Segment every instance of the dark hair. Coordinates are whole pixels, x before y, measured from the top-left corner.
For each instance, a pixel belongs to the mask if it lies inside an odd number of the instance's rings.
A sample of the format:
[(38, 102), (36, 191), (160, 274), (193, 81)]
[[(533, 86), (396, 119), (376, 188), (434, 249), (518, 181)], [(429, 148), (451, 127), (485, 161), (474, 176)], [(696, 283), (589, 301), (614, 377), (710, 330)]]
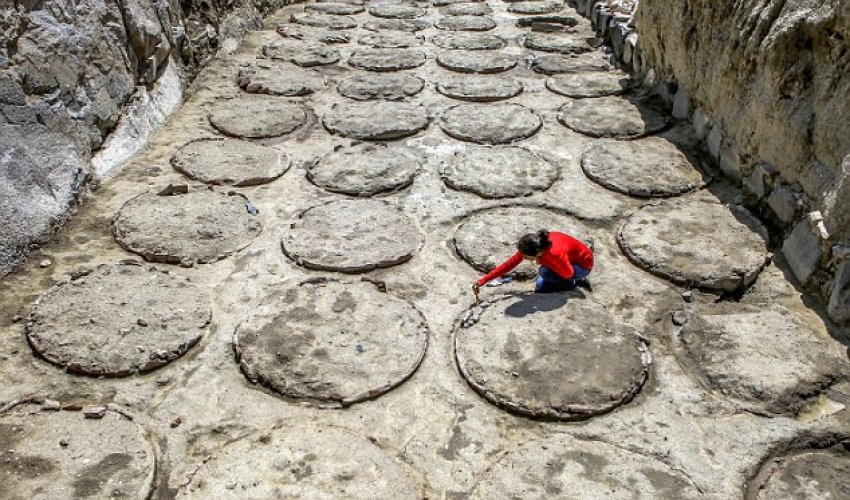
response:
[(552, 246), (551, 242), (549, 239), (549, 231), (542, 229), (534, 233), (530, 233), (521, 237), (517, 244), (518, 249), (523, 255), (536, 256)]

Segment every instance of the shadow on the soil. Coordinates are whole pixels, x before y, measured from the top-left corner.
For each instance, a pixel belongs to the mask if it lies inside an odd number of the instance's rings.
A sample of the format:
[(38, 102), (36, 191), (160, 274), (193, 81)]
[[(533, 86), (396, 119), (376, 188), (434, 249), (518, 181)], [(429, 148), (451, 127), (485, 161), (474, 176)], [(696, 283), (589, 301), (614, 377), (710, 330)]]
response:
[(571, 291), (569, 292), (547, 293), (537, 293), (527, 294), (519, 296), (517, 301), (508, 306), (505, 310), (505, 315), (516, 318), (521, 318), (535, 313), (552, 311), (563, 307), (570, 299), (577, 300), (586, 299), (586, 295), (580, 291)]

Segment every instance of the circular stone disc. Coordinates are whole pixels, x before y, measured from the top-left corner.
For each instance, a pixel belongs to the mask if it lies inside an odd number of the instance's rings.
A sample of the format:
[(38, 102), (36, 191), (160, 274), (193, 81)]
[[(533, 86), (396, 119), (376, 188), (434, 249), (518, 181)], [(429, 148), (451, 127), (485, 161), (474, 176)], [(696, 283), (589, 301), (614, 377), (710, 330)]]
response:
[(402, 146), (365, 143), (332, 152), (314, 164), (307, 172), (308, 179), (318, 186), (329, 191), (358, 196), (372, 196), (380, 193), (396, 191), (410, 185), (421, 167), (421, 157), (416, 151)]
[(202, 139), (185, 143), (172, 157), (171, 162), (175, 169), (191, 178), (210, 184), (227, 184), (237, 186), (250, 186), (271, 182), (285, 173), (289, 168), (291, 163), (288, 156), (279, 152), (273, 148), (247, 141), (232, 139)]
[(286, 255), (307, 268), (355, 273), (397, 265), (407, 261), (419, 250), (421, 237), (413, 221), (400, 210), (386, 202), (378, 200), (340, 200), (310, 208), (303, 212), (282, 239), (282, 248)]
[(359, 5), (361, 6), (365, 4), (365, 0), (317, 0), (314, 2), (318, 4), (323, 3), (332, 3), (352, 5)]
[(347, 77), (340, 81), (337, 88), (341, 95), (358, 100), (380, 99), (393, 100), (400, 100), (418, 93), (424, 88), (424, 80), (409, 74), (399, 73), (366, 73), (357, 74)]
[(531, 65), (532, 69), (537, 72), (550, 75), (583, 71), (609, 71), (615, 68), (608, 62), (605, 55), (597, 52), (588, 52), (583, 54), (560, 55), (550, 54), (535, 57)]
[(214, 104), (209, 116), (209, 121), (216, 129), (225, 134), (232, 136), (246, 138), (263, 138), (280, 136), (291, 132), (302, 126), (307, 121), (307, 115), (304, 109), (298, 105), (284, 99), (274, 97), (245, 95)]
[(433, 37), (432, 42), (439, 47), (446, 49), (459, 50), (492, 50), (504, 48), (507, 44), (505, 40), (497, 36), (489, 34), (459, 33), (440, 33)]
[(437, 63), (444, 68), (457, 72), (466, 73), (474, 73), (487, 74), (503, 72), (514, 68), (517, 64), (517, 60), (513, 57), (494, 51), (474, 51), (450, 50), (440, 53), (437, 57)]
[(760, 475), (757, 486), (748, 488), (752, 493), (746, 496), (749, 499), (773, 500), (778, 499), (839, 499), (846, 498), (850, 489), (850, 457), (843, 449), (828, 450), (811, 450), (771, 460)]
[(334, 104), (330, 111), (322, 119), (323, 125), (332, 133), (353, 139), (368, 140), (389, 140), (407, 137), (427, 128), (429, 121), (426, 111), (422, 106), (403, 103), (378, 101), (380, 102)]
[(457, 4), (476, 3), (484, 3), (484, 0), (432, 0), (432, 5), (436, 7), (449, 6)]
[(499, 104), (487, 105), (466, 104), (451, 107), (441, 115), (440, 126), (445, 133), (454, 138), (462, 140), (486, 144), (503, 144), (524, 139), (534, 135), (542, 125), (540, 117), (526, 107), (516, 104)]
[(586, 72), (564, 73), (549, 77), (546, 82), (547, 88), (555, 93), (575, 98), (589, 98), (616, 95), (622, 94), (631, 87), (632, 83), (628, 74), (620, 71), (590, 71)]
[(365, 11), (365, 9), (362, 5), (342, 3), (318, 3), (314, 4), (309, 4), (304, 7), (304, 11), (310, 11), (334, 15), (353, 15), (361, 13)]
[(357, 23), (355, 19), (351, 17), (338, 15), (330, 15), (307, 13), (295, 13), (291, 15), (291, 22), (308, 26), (320, 28), (326, 28), (334, 30), (338, 30), (349, 29), (357, 27)]
[(412, 19), (424, 16), (427, 11), (425, 9), (411, 5), (397, 4), (387, 4), (383, 5), (378, 5), (369, 8), (369, 14), (376, 17), (398, 19)]
[(752, 410), (779, 415), (796, 416), (809, 400), (845, 378), (848, 372), (842, 346), (829, 337), (827, 333), (780, 306), (775, 305), (763, 310), (737, 310), (730, 314), (701, 314), (689, 319), (679, 334), (677, 354), (708, 387), (740, 402)]
[(633, 141), (599, 140), (583, 154), (581, 165), (588, 178), (607, 188), (632, 196), (652, 197), (676, 196), (705, 186), (707, 182), (700, 170), (684, 151), (668, 140), (658, 137), (649, 137)]
[[(487, 273), (516, 252), (516, 243), (523, 235), (543, 229), (567, 233), (583, 241), (591, 242), (589, 229), (575, 218), (539, 208), (516, 206), (487, 209), (470, 215), (458, 228), (453, 237), (453, 242), (458, 255), (475, 269)], [(537, 266), (524, 261), (511, 273), (521, 279), (537, 276)]]
[(525, 444), (496, 463), (478, 484), (471, 496), (472, 499), (505, 499), (509, 498), (560, 499), (574, 498), (620, 500), (693, 499), (703, 497), (698, 488), (685, 476), (648, 454), (632, 452), (600, 441), (590, 440), (579, 440), (565, 434)]
[(262, 227), (257, 217), (250, 215), (246, 209), (247, 200), (241, 195), (228, 195), (208, 190), (199, 190), (180, 195), (161, 196), (151, 193), (144, 193), (129, 200), (120, 210), (113, 223), (114, 236), (120, 245), (126, 249), (142, 256), (148, 261), (186, 264), (215, 262), (249, 245), (261, 231)]
[(668, 122), (668, 116), (648, 106), (624, 97), (602, 97), (593, 99), (571, 99), (564, 103), (559, 110), (557, 115), (558, 121), (567, 127), (580, 133), (593, 137), (603, 137), (619, 139), (634, 139), (658, 132), (665, 128)]
[(456, 332), (455, 349), (459, 370), (468, 383), (488, 401), (507, 410), (532, 417), (566, 420), (581, 419), (609, 411), (630, 401), (640, 390), (647, 378), (651, 362), (647, 342), (613, 317), (605, 307), (579, 294), (531, 294), (505, 296), (489, 301), (476, 322), (465, 328), (461, 326)]
[(373, 48), (371, 49), (360, 49), (354, 52), (350, 57), (348, 62), (351, 66), (369, 71), (385, 72), (412, 69), (420, 66), (424, 64), (426, 60), (425, 54), (419, 51), (410, 49), (388, 49)]
[(425, 354), (429, 337), (423, 318), (410, 304), (378, 290), (375, 284), (367, 282), (351, 283), (326, 282), (303, 284), (285, 291), (277, 290), (268, 296), (237, 329), (233, 342), (240, 367), (248, 379), (266, 386), (286, 397), (311, 401), (324, 405), (344, 407), (380, 396), (405, 381), (417, 369)]
[(277, 33), (285, 38), (291, 38), (297, 40), (312, 40), (321, 42), (325, 44), (333, 44), (348, 43), (350, 40), (350, 34), (344, 31), (318, 28), (295, 24), (281, 24), (276, 29)]
[(759, 221), (744, 208), (700, 200), (680, 200), (645, 207), (633, 214), (620, 229), (617, 240), (625, 254), (636, 264), (652, 273), (666, 278), (678, 284), (709, 289), (730, 291), (752, 284), (767, 262), (766, 231)]
[(205, 292), (190, 283), (187, 278), (138, 263), (104, 265), (53, 286), (34, 304), (27, 330), (27, 338), (34, 351), (51, 363), (64, 367), (69, 371), (88, 375), (125, 376), (158, 368), (181, 356), (199, 341), (211, 317), (209, 298)]
[(437, 29), (449, 31), (486, 31), (496, 28), (496, 23), (492, 18), (476, 16), (448, 16), (440, 19), (434, 24)]
[(451, 16), (481, 16), (493, 14), (493, 11), (491, 7), (485, 3), (458, 3), (456, 4), (447, 6), (442, 11), (444, 15)]
[(286, 43), (276, 43), (265, 46), (263, 50), (264, 54), (269, 58), (287, 61), (303, 67), (312, 67), (333, 64), (339, 61), (340, 57), (338, 51), (319, 44), (311, 43), (301, 43), (295, 44), (288, 42)]
[(422, 37), (402, 32), (397, 33), (382, 33), (370, 34), (362, 37), (357, 41), (361, 44), (377, 48), (408, 48), (422, 45), (423, 41)]
[(334, 500), (365, 498), (380, 500), (415, 500), (421, 496), (418, 486), (408, 475), (401, 464), (369, 440), (336, 427), (307, 425), (293, 427), (288, 423), (258, 436), (241, 439), (225, 446), (210, 460), (202, 464), (189, 484), (178, 492), (177, 498), (229, 500), (291, 498)]
[(489, 102), (507, 99), (519, 95), (523, 90), (523, 85), (519, 82), (510, 78), (487, 76), (465, 76), (463, 77), (453, 77), (437, 84), (437, 91), (446, 96), (457, 99), (479, 102)]
[(430, 23), (423, 20), (384, 19), (374, 20), (364, 24), (364, 29), (377, 32), (384, 31), (390, 31), (413, 32), (423, 30), (430, 26)]
[(508, 12), (519, 14), (545, 14), (558, 12), (563, 9), (563, 4), (554, 2), (536, 1), (531, 1), (527, 2), (521, 2), (513, 3), (507, 8)]
[(322, 89), (326, 86), (325, 78), (318, 72), (311, 70), (306, 70), (294, 65), (259, 62), (239, 71), (237, 82), (242, 89), (250, 93), (269, 94), (287, 96), (299, 96), (311, 94)]
[(114, 411), (109, 411), (100, 419), (85, 418), (82, 412), (68, 411), (40, 411), (40, 406), (24, 404), (0, 415), (0, 477), (3, 481), (3, 498), (20, 499), (28, 498), (49, 499), (74, 498), (121, 498), (139, 500), (150, 498), (153, 490), (156, 465), (155, 452), (142, 428), (136, 423)]
[(548, 189), (559, 177), (559, 171), (556, 166), (524, 149), (515, 147), (492, 147), (468, 146), (464, 150), (456, 152), (452, 158), (441, 165), (441, 177), (450, 188), (472, 192), (484, 198), (500, 198), (526, 196)]
[(592, 48), (584, 37), (565, 33), (532, 33), (522, 37), (522, 45), (528, 49), (565, 54), (576, 54), (590, 51)]

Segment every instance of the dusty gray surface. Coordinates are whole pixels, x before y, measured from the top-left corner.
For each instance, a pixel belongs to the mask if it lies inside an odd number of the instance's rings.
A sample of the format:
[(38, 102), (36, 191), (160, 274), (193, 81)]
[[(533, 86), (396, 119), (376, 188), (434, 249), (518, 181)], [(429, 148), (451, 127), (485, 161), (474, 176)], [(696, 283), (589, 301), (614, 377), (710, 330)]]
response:
[(485, 74), (505, 72), (513, 68), (518, 64), (516, 58), (498, 52), (480, 51), (448, 50), (438, 54), (436, 59), (438, 64), (445, 68), (456, 72), (465, 73), (480, 73)]
[(357, 27), (357, 23), (353, 17), (348, 16), (307, 13), (293, 13), (290, 20), (294, 23), (301, 24), (307, 26), (319, 28), (325, 28), (335, 30), (343, 30)]
[(824, 331), (809, 321), (780, 306), (771, 306), (762, 308), (735, 308), (734, 312), (720, 308), (709, 308), (689, 319), (677, 335), (677, 352), (707, 386), (738, 401), (740, 405), (750, 411), (768, 414), (787, 414), (793, 416), (802, 410), (809, 398), (823, 393), (833, 385), (846, 379), (848, 373), (845, 349)]
[(424, 80), (406, 73), (361, 73), (348, 76), (337, 83), (337, 90), (342, 95), (357, 100), (383, 99), (390, 100), (401, 100), (419, 93), (424, 87)]
[(519, 104), (505, 104), (501, 103), (487, 106), (476, 104), (467, 104), (455, 106), (444, 112), (440, 117), (440, 126), (445, 133), (457, 139), (484, 144), (504, 144), (522, 140), (532, 136), (542, 127), (542, 119), (531, 110)]
[(728, 207), (722, 204), (692, 196), (672, 201), (645, 206), (630, 217), (619, 230), (618, 238), (621, 248), (633, 262), (649, 271), (677, 283), (709, 289), (730, 291), (752, 284), (767, 262), (766, 231), (759, 221), (742, 207)]
[(622, 94), (632, 86), (630, 75), (620, 71), (588, 71), (586, 72), (562, 73), (551, 76), (546, 83), (547, 88), (555, 93), (574, 98), (586, 98), (608, 96)]
[(290, 133), (303, 125), (307, 120), (307, 112), (299, 105), (280, 97), (253, 95), (246, 95), (219, 103), (211, 109), (209, 116), (210, 123), (218, 130), (227, 135), (244, 138), (263, 138), (274, 137)]
[(649, 342), (610, 314), (604, 306), (586, 297), (583, 292), (546, 294), (527, 293), (494, 298), (475, 308), (484, 307), (475, 323), (466, 328), (462, 323), (455, 333), (455, 352), (459, 370), (469, 384), (488, 401), (507, 410), (532, 417), (562, 420), (585, 419), (611, 410), (632, 400), (647, 380), (652, 360), (648, 347)]
[(272, 148), (248, 141), (228, 138), (224, 139), (202, 139), (190, 142), (180, 147), (171, 158), (171, 163), (175, 169), (191, 178), (205, 183), (217, 185), (251, 186), (270, 182), (281, 176), (290, 168), (291, 162), (287, 155)]
[(594, 137), (603, 137), (621, 139), (634, 139), (658, 132), (666, 127), (669, 117), (656, 110), (655, 108), (625, 97), (601, 97), (593, 99), (568, 99), (558, 111), (558, 119), (563, 125), (581, 133)]
[(332, 133), (353, 139), (368, 140), (388, 140), (401, 138), (413, 135), (428, 127), (429, 119), (425, 111), (421, 106), (398, 102), (388, 102), (382, 101), (373, 103), (342, 103), (336, 104), (323, 116), (322, 123)]
[(263, 48), (263, 52), (266, 57), (290, 62), (299, 66), (306, 67), (312, 67), (328, 65), (336, 63), (340, 60), (340, 56), (337, 50), (312, 41), (298, 43), (287, 41), (276, 41)]
[(531, 33), (522, 37), (521, 42), (523, 46), (529, 49), (547, 52), (553, 52), (563, 54), (579, 54), (591, 51), (592, 47), (588, 43), (586, 38), (582, 36), (569, 33)]
[(444, 15), (451, 16), (481, 16), (493, 14), (493, 10), (487, 3), (457, 3), (455, 4), (447, 6), (440, 10)]
[(523, 86), (519, 81), (499, 76), (451, 76), (439, 82), (436, 88), (442, 94), (448, 97), (462, 100), (478, 102), (490, 102), (508, 99), (519, 95), (523, 90)]
[(588, 53), (566, 55), (554, 54), (537, 55), (532, 62), (531, 67), (534, 71), (541, 73), (550, 75), (582, 71), (606, 71), (614, 69), (604, 54), (597, 51), (587, 52)]
[(426, 57), (424, 53), (413, 49), (387, 48), (377, 48), (365, 49), (357, 49), (349, 58), (348, 62), (351, 66), (369, 71), (384, 72), (388, 72), (411, 69), (421, 66), (425, 63)]
[(850, 457), (844, 447), (836, 446), (831, 449), (823, 450), (812, 449), (799, 451), (785, 456), (777, 457), (769, 462), (750, 486), (749, 494), (747, 500), (791, 499), (798, 500), (832, 499), (846, 498), (850, 493)]
[(191, 284), (187, 278), (137, 262), (127, 264), (101, 265), (94, 269), (82, 270), (68, 281), (57, 284), (38, 299), (28, 320), (27, 338), (33, 350), (45, 359), (72, 372), (90, 375), (125, 376), (158, 368), (182, 356), (200, 340), (211, 317), (210, 298), (206, 292)]
[(10, 500), (76, 498), (104, 498), (117, 497), (144, 500), (150, 497), (153, 490), (156, 465), (155, 450), (143, 429), (136, 423), (114, 411), (108, 411), (100, 420), (86, 419), (81, 411), (44, 411), (41, 405), (24, 403), (0, 414), (0, 478), (3, 482), (3, 497)]
[(420, 46), (424, 43), (423, 37), (403, 32), (397, 32), (395, 33), (378, 33), (366, 35), (358, 39), (358, 44), (379, 48), (406, 48)]
[(414, 19), (410, 20), (400, 19), (378, 19), (366, 22), (363, 26), (366, 30), (378, 32), (383, 31), (391, 32), (395, 31), (406, 32), (415, 32), (425, 29), (430, 25), (426, 21)]
[(427, 12), (427, 10), (410, 4), (380, 4), (369, 8), (369, 14), (375, 17), (397, 19), (412, 19), (424, 16)]
[(479, 16), (467, 16), (462, 15), (458, 16), (449, 16), (438, 19), (433, 25), (438, 29), (448, 31), (488, 31), (495, 28), (497, 24), (492, 18)]
[(495, 35), (478, 33), (442, 33), (432, 37), (432, 43), (437, 46), (445, 49), (460, 50), (494, 50), (503, 48), (508, 44), (505, 40)]
[(694, 499), (704, 497), (690, 478), (654, 457), (633, 452), (601, 441), (580, 439), (566, 434), (524, 444), (501, 459), (476, 487), (472, 498), (483, 500), (525, 498), (533, 499), (556, 498), (602, 498), (618, 500)]
[(239, 86), (249, 93), (268, 94), (287, 96), (300, 96), (314, 93), (321, 90), (327, 85), (326, 80), (321, 74), (313, 70), (303, 69), (297, 65), (264, 61), (260, 61), (240, 70), (237, 79)]
[(504, 198), (526, 196), (548, 189), (559, 178), (559, 170), (557, 166), (525, 149), (517, 147), (496, 147), (469, 146), (456, 152), (453, 156), (443, 161), (440, 171), (440, 175), (446, 184), (454, 189), (472, 192), (484, 198)]
[(234, 335), (233, 344), (239, 366), (249, 381), (257, 382), (286, 397), (313, 403), (323, 407), (338, 408), (376, 398), (407, 380), (419, 366), (427, 350), (428, 332), (422, 316), (413, 306), (380, 290), (375, 284), (365, 281), (350, 283), (327, 281), (302, 284), (292, 288), (270, 290), (252, 316), (239, 325)]
[(513, 3), (507, 8), (508, 12), (519, 14), (547, 14), (559, 12), (563, 9), (563, 4), (559, 1), (529, 1), (527, 2), (519, 2)]
[(207, 499), (282, 498), (313, 498), (332, 499), (371, 498), (383, 500), (414, 500), (420, 497), (420, 487), (402, 464), (369, 440), (341, 428), (311, 424), (294, 426), (281, 422), (259, 434), (250, 435), (226, 446), (194, 474), (191, 482), (177, 493), (177, 498)]
[(665, 138), (655, 137), (649, 137), (633, 141), (603, 140), (597, 141), (583, 154), (581, 163), (585, 174), (594, 181), (605, 187), (628, 195), (644, 197), (662, 197), (679, 195), (705, 186), (709, 179), (700, 169), (695, 154)]
[[(488, 272), (517, 252), (516, 243), (523, 234), (536, 232), (541, 229), (563, 232), (587, 242), (591, 241), (591, 231), (585, 224), (575, 218), (542, 208), (523, 206), (514, 206), (488, 209), (472, 214), (461, 222), (451, 239), (458, 255), (467, 263), (482, 273)], [(537, 266), (525, 260), (511, 274), (523, 279), (537, 276)]]
[(310, 208), (299, 215), (282, 237), (282, 247), (285, 254), (299, 264), (311, 269), (315, 269), (358, 273), (401, 264), (407, 261), (418, 252), (422, 242), (422, 237), (409, 217), (390, 202), (374, 200), (339, 200)]
[(308, 4), (304, 6), (305, 11), (309, 11), (335, 15), (353, 15), (365, 12), (365, 7), (359, 4), (351, 3), (336, 3), (329, 2), (325, 3)]
[(217, 261), (247, 246), (262, 230), (262, 224), (257, 216), (249, 214), (246, 208), (247, 199), (240, 195), (230, 195), (208, 189), (198, 188), (186, 194), (163, 196), (148, 192), (133, 197), (123, 205), (113, 221), (113, 229), (115, 238), (121, 246), (153, 262), (177, 263), (187, 265)]
[(396, 191), (410, 185), (422, 167), (422, 159), (417, 151), (397, 144), (365, 143), (335, 151), (322, 158), (309, 168), (307, 172), (308, 179), (319, 187), (331, 191), (356, 196), (372, 196), (376, 194)]

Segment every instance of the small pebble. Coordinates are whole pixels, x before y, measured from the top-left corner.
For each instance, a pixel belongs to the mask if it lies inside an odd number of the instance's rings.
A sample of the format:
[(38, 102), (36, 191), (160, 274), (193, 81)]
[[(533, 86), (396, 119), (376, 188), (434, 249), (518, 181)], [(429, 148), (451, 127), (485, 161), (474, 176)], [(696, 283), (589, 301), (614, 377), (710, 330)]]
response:
[(69, 444), (67, 440), (63, 439), (62, 438), (59, 442), (59, 445), (64, 448), (65, 446), (66, 448)]
[(49, 267), (52, 263), (49, 259), (45, 259), (41, 261), (39, 265), (41, 268), (45, 268)]
[(691, 315), (689, 311), (681, 310), (679, 311), (675, 311), (672, 315), (672, 319), (673, 324), (678, 326), (682, 326), (687, 323)]
[(82, 411), (85, 417), (85, 418), (98, 419), (102, 418), (106, 414), (107, 408), (102, 405), (90, 405), (82, 408)]
[(61, 405), (58, 401), (47, 399), (45, 399), (42, 405), (41, 409), (45, 411), (58, 411), (61, 409)]
[(177, 416), (175, 419), (174, 418), (170, 424), (171, 429), (172, 428), (175, 428), (179, 426), (182, 422), (182, 420), (180, 416)]
[(139, 318), (138, 320), (137, 318), (137, 324), (142, 327), (146, 327), (148, 326), (148, 322), (143, 319)]
[(681, 296), (685, 302), (691, 303), (694, 299), (693, 292), (689, 290), (682, 292)]
[(14, 317), (13, 315), (12, 321), (15, 323), (20, 322), (22, 319), (23, 318), (19, 315), (15, 315)]

